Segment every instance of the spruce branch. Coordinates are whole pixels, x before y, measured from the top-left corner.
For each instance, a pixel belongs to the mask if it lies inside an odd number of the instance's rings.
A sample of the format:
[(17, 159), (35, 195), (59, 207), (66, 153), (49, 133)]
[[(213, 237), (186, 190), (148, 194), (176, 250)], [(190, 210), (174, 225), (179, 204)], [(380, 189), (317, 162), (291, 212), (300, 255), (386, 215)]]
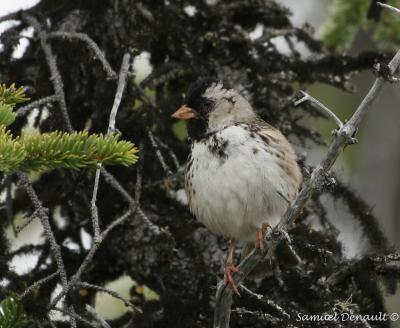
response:
[(6, 130), (5, 126), (0, 126), (0, 171), (9, 172), (20, 166), (26, 156), (26, 152), (24, 147), (20, 143), (13, 140), (12, 136), (10, 132)]
[(13, 111), (13, 107), (12, 105), (0, 102), (0, 125), (7, 126), (8, 126), (14, 122), (16, 117), (16, 115)]
[(29, 323), (29, 321), (24, 312), (23, 306), (21, 302), (17, 298), (13, 297), (8, 297), (0, 302), (0, 328), (22, 328), (26, 327)]
[(25, 102), (29, 100), (29, 97), (26, 96), (24, 87), (22, 87), (16, 88), (14, 82), (12, 85), (8, 87), (7, 88), (5, 84), (0, 84), (0, 101), (6, 104), (13, 105)]
[(25, 93), (25, 91), (23, 87), (16, 88), (14, 83), (8, 87), (4, 84), (0, 84), (0, 125), (7, 126), (14, 122), (16, 115), (13, 111), (15, 105), (29, 100)]
[(96, 134), (90, 134), (86, 131), (67, 133), (59, 131), (42, 134), (31, 134), (22, 136), (19, 142), (23, 145), (26, 152), (26, 157), (20, 169), (25, 170), (38, 170), (46, 168), (55, 168), (60, 167), (74, 169), (78, 169), (102, 163), (106, 165), (118, 165), (129, 166), (137, 161), (137, 149), (131, 142), (119, 140), (117, 135), (111, 135), (107, 137)]
[(86, 131), (70, 133), (62, 132), (53, 132), (41, 134), (25, 134), (21, 138), (13, 139), (11, 135), (4, 127), (0, 127), (0, 171), (10, 172), (18, 170), (26, 171), (58, 168), (79, 169), (100, 164), (109, 165), (120, 165), (127, 166), (136, 163), (138, 150), (130, 141), (119, 140), (117, 135), (113, 134), (107, 137), (96, 134), (90, 134)]

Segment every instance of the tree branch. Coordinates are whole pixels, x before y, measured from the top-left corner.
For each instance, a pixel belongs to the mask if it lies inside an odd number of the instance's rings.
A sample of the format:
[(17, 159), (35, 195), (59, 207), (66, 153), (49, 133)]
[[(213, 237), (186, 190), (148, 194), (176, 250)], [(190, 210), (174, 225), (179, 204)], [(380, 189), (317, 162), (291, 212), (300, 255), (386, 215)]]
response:
[(18, 20), (20, 19), (20, 15), (21, 11), (16, 11), (18, 12), (13, 12), (5, 15), (1, 17), (0, 18), (0, 23), (5, 21), (12, 20)]
[(120, 71), (116, 95), (115, 96), (113, 105), (110, 113), (109, 122), (107, 133), (107, 136), (114, 131), (115, 127), (116, 116), (121, 102), (123, 93), (125, 89), (130, 65), (130, 59), (131, 57), (129, 53), (126, 53), (123, 57)]
[[(99, 246), (111, 230), (116, 226), (122, 222), (133, 213), (136, 212), (136, 208), (129, 210), (121, 217), (112, 223), (101, 233), (99, 222), (97, 205), (96, 205), (101, 166), (96, 170), (96, 174), (91, 202), (91, 210), (92, 222), (94, 233), (94, 237), (93, 244), (87, 255), (75, 274), (61, 293), (57, 295), (49, 307), (50, 308), (54, 307), (61, 298), (68, 293), (72, 286), (73, 286), (79, 281), (80, 277), (92, 259)], [(115, 127), (115, 120), (119, 106), (126, 83), (126, 79), (128, 74), (130, 62), (130, 54), (125, 54), (123, 58), (120, 71), (118, 84), (113, 106), (110, 115), (107, 136)]]
[(382, 7), (390, 10), (398, 14), (400, 14), (400, 9), (397, 8), (393, 6), (380, 2), (376, 2), (376, 4)]
[(335, 113), (316, 99), (310, 95), (303, 91), (299, 91), (302, 93), (303, 97), (295, 102), (294, 105), (297, 106), (304, 102), (309, 101), (316, 107), (321, 109), (326, 113), (334, 120), (337, 125), (339, 129), (342, 128), (343, 124), (341, 120), (337, 117)]
[[(61, 253), (61, 249), (57, 242), (53, 231), (51, 227), (47, 209), (43, 206), (35, 191), (32, 186), (27, 177), (24, 173), (18, 172), (17, 175), (21, 184), (25, 189), (31, 201), (40, 220), (44, 230), (45, 235), (50, 245), (51, 253), (56, 263), (58, 270), (58, 274), (60, 277), (61, 283), (64, 289), (67, 288), (68, 282), (67, 274), (65, 268)], [(76, 323), (75, 318), (71, 315), (71, 327), (76, 327)], [(71, 305), (71, 313), (75, 313), (73, 308)]]
[(81, 33), (73, 33), (58, 31), (56, 32), (52, 32), (47, 35), (47, 38), (51, 39), (52, 38), (61, 38), (70, 40), (75, 39), (81, 40), (87, 44), (90, 49), (91, 49), (102, 64), (104, 70), (107, 74), (109, 79), (113, 79), (117, 78), (117, 75), (107, 60), (102, 50), (98, 46), (93, 39), (90, 38), (87, 34)]
[(57, 311), (69, 316), (71, 319), (79, 321), (90, 327), (97, 328), (99, 327), (88, 320), (84, 318), (76, 313), (69, 311), (68, 310), (56, 307), (54, 307), (53, 310)]
[(57, 101), (58, 99), (57, 95), (53, 95), (51, 96), (45, 97), (31, 102), (27, 105), (18, 108), (16, 112), (17, 116), (22, 116), (26, 112), (39, 106), (49, 103)]
[(59, 276), (59, 271), (57, 271), (35, 282), (30, 286), (22, 293), (20, 295), (21, 300), (23, 298), (35, 289), (49, 281), (56, 277), (58, 274)]
[[(113, 175), (111, 175), (103, 166), (100, 171), (104, 177), (105, 181), (108, 183), (125, 198), (131, 208), (136, 208), (144, 222), (152, 232), (156, 235), (160, 235), (160, 228), (149, 220), (143, 212), (141, 208), (136, 205), (139, 201), (141, 190), (137, 187), (135, 194), (135, 200)], [(141, 180), (141, 174), (138, 168), (137, 180), (137, 185), (138, 187), (138, 183), (141, 187), (141, 181), (139, 181), (138, 178)], [(140, 168), (141, 164), (142, 166), (143, 159), (138, 163)], [(143, 145), (140, 146), (141, 151), (143, 151)]]
[(383, 273), (389, 271), (394, 271), (400, 274), (400, 253), (391, 253), (386, 255), (378, 256), (366, 257), (359, 259), (349, 261), (338, 270), (331, 275), (327, 278), (326, 283), (329, 288), (333, 288), (356, 273), (356, 272), (361, 270), (364, 271), (368, 268), (370, 268), (377, 273)]
[(164, 171), (167, 175), (168, 176), (172, 175), (172, 172), (169, 167), (166, 163), (159, 148), (151, 131), (149, 129), (148, 131), (148, 136), (151, 144), (155, 151), (157, 159), (158, 159)]
[(126, 306), (132, 308), (135, 312), (142, 313), (142, 311), (136, 307), (130, 302), (121, 296), (121, 295), (114, 291), (104, 287), (91, 284), (84, 282), (77, 282), (76, 286), (94, 290), (105, 293), (117, 299), (122, 301), (125, 305)]
[[(130, 64), (130, 54), (125, 54), (122, 61), (116, 93), (113, 105), (110, 114), (108, 127), (106, 136), (109, 136), (115, 128), (116, 117), (125, 87)], [(96, 204), (99, 182), (101, 165), (100, 164), (95, 174), (95, 179), (92, 197), (91, 202), (91, 207), (92, 221), (94, 233), (94, 240), (98, 239), (100, 236), (100, 230), (98, 214), (98, 209)]]
[(87, 312), (89, 312), (93, 317), (94, 318), (98, 321), (103, 328), (111, 328), (111, 326), (107, 323), (105, 319), (99, 315), (93, 307), (88, 304), (86, 304), (86, 308)]
[(24, 20), (29, 24), (37, 31), (40, 41), (41, 46), (51, 73), (51, 79), (57, 100), (60, 106), (61, 113), (66, 127), (67, 131), (72, 132), (73, 130), (71, 122), (68, 113), (66, 103), (63, 82), (59, 70), (57, 66), (56, 57), (53, 52), (51, 45), (47, 41), (47, 33), (43, 30), (41, 25), (37, 19), (32, 16), (27, 15), (23, 14)]

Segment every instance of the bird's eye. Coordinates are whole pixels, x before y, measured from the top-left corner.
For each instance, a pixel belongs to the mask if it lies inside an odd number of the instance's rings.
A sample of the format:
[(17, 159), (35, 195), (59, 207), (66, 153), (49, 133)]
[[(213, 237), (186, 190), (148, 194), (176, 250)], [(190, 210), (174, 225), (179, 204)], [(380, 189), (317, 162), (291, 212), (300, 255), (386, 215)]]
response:
[(208, 99), (204, 99), (202, 103), (202, 110), (200, 110), (204, 113), (209, 113), (211, 110), (214, 104), (214, 102), (212, 100)]

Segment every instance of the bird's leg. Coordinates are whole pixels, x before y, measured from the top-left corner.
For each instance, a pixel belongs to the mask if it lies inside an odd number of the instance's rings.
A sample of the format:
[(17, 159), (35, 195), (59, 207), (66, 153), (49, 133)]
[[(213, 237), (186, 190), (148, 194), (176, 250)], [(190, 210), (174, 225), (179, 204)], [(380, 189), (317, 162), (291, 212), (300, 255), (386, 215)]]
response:
[(224, 284), (226, 285), (229, 283), (236, 294), (240, 296), (237, 286), (232, 276), (232, 273), (236, 272), (240, 272), (238, 268), (233, 265), (233, 255), (236, 243), (235, 240), (232, 239), (229, 246), (225, 269), (224, 278)]
[(263, 223), (260, 229), (259, 227), (256, 232), (256, 238), (255, 247), (259, 249), (260, 249), (261, 253), (264, 253), (264, 240), (268, 229), (272, 229), (270, 225), (266, 223)]

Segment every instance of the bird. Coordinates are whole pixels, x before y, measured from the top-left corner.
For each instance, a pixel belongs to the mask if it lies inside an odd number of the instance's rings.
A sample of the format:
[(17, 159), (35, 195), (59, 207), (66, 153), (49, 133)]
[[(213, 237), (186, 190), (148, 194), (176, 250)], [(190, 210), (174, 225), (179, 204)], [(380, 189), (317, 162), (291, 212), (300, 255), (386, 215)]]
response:
[(255, 246), (264, 252), (264, 238), (268, 229), (276, 225), (290, 204), (296, 197), (302, 181), (302, 176), (293, 147), (282, 133), (259, 117), (247, 99), (222, 79), (208, 77), (202, 78), (191, 84), (185, 96), (183, 105), (171, 115), (175, 118), (187, 121), (187, 132), (192, 145), (185, 168), (185, 191), (187, 196), (189, 209), (196, 218), (215, 234), (222, 235), (230, 240), (223, 279), (225, 285), (230, 284), (233, 290), (239, 295), (238, 289), (232, 275), (240, 270), (232, 262), (237, 241)]

